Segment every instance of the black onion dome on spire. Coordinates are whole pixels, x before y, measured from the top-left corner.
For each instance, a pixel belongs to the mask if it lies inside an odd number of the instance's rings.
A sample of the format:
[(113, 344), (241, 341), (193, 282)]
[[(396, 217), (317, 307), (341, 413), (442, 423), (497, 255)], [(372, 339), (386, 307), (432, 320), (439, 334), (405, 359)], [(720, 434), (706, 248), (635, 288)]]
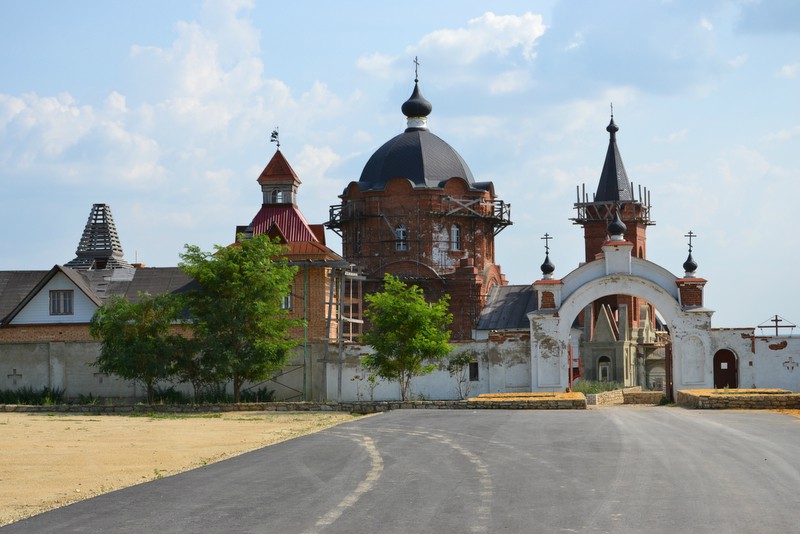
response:
[(683, 264), (684, 271), (688, 273), (692, 273), (696, 272), (698, 266), (697, 262), (693, 258), (691, 252), (690, 252), (686, 260)]
[(384, 189), (389, 180), (399, 177), (407, 179), (412, 182), (415, 188), (441, 188), (447, 180), (456, 177), (465, 180), (471, 189), (488, 191), (491, 187), (491, 182), (476, 182), (465, 160), (447, 143), (429, 131), (423, 119), (431, 112), (432, 106), (420, 93), (417, 80), (411, 97), (402, 105), (402, 110), (409, 120), (409, 126), (404, 132), (388, 141), (375, 151), (365, 165), (358, 182), (359, 188), (363, 191)]
[(428, 117), (432, 110), (432, 104), (421, 95), (418, 82), (416, 80), (412, 94), (407, 101), (403, 103), (401, 109), (404, 115), (409, 118), (417, 118)]
[(608, 201), (629, 201), (633, 200), (630, 183), (626, 173), (616, 141), (616, 133), (620, 128), (615, 124), (612, 113), (610, 122), (606, 129), (610, 135), (609, 144), (595, 198), (595, 202)]
[(627, 228), (627, 227), (619, 217), (619, 212), (617, 209), (612, 220), (609, 224), (607, 228), (608, 234), (612, 236), (623, 235)]
[(555, 270), (555, 266), (550, 259), (547, 253), (543, 264), (541, 266), (541, 270), (543, 275), (547, 276), (552, 274)]

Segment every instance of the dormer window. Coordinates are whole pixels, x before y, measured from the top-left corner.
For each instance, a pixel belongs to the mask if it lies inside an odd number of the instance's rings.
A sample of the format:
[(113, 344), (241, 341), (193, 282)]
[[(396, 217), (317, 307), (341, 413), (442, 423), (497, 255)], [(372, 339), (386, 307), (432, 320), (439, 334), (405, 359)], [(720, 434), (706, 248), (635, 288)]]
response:
[(401, 224), (396, 227), (395, 231), (395, 235), (396, 251), (408, 251), (408, 231), (406, 225)]
[(50, 315), (74, 315), (74, 310), (73, 304), (74, 300), (74, 292), (71, 290), (54, 290), (49, 292), (50, 300)]

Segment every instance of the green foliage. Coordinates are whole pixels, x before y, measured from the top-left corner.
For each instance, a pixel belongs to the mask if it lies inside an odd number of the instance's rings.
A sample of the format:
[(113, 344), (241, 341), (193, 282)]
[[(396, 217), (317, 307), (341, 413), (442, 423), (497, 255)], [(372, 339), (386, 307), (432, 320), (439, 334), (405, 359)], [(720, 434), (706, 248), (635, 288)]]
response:
[(225, 247), (215, 246), (214, 252), (205, 252), (194, 246), (187, 245), (181, 259), (180, 268), (199, 283), (199, 289), (186, 293), (186, 302), (193, 324), (196, 346), (201, 355), (203, 367), (209, 371), (209, 377), (233, 380), (234, 402), (239, 402), (243, 381), (259, 382), (270, 377), (285, 365), (289, 349), (297, 343), (289, 337), (289, 328), (303, 324), (300, 320), (291, 319), (287, 311), (280, 308), (281, 298), (288, 293), (297, 268), (290, 266), (282, 255), (285, 249), (264, 234), (248, 239), (240, 238), (236, 245)]
[(462, 400), (469, 396), (471, 388), (471, 384), (469, 380), (469, 365), (476, 357), (474, 351), (465, 351), (450, 357), (448, 361), (447, 368), (450, 376), (456, 378), (456, 390), (460, 400)]
[(623, 385), (616, 382), (602, 382), (579, 379), (573, 382), (572, 391), (587, 394), (594, 394), (621, 389)]
[(448, 295), (433, 304), (425, 300), (422, 289), (415, 285), (409, 286), (390, 274), (384, 276), (384, 291), (364, 296), (368, 307), (364, 313), (372, 326), (363, 337), (364, 341), (372, 347), (374, 352), (363, 357), (361, 364), (382, 379), (400, 382), (402, 400), (406, 400), (412, 377), (428, 374), (436, 368), (435, 362), (441, 361), (452, 349), (448, 342), (450, 338), (448, 327), (453, 317), (448, 311)]
[(162, 387), (155, 387), (153, 403), (158, 404), (174, 405), (175, 404), (189, 404), (192, 399), (184, 393), (177, 390), (172, 385), (166, 388)]
[(241, 392), (241, 402), (256, 403), (273, 402), (275, 391), (264, 387), (262, 387), (257, 389), (253, 388), (246, 389)]
[(178, 320), (181, 310), (179, 300), (171, 294), (154, 296), (140, 293), (138, 302), (132, 302), (120, 296), (113, 296), (97, 310), (91, 320), (89, 329), (92, 336), (102, 340), (101, 353), (93, 364), (103, 373), (114, 374), (128, 380), (140, 381), (146, 387), (148, 404), (153, 402), (153, 389), (156, 382), (170, 377), (173, 372), (173, 357), (182, 347), (181, 335), (171, 332), (171, 325)]
[(32, 387), (28, 386), (13, 390), (0, 390), (0, 404), (40, 405), (51, 405), (63, 403), (63, 398), (64, 390), (59, 388), (54, 388), (44, 387), (40, 390), (34, 390)]

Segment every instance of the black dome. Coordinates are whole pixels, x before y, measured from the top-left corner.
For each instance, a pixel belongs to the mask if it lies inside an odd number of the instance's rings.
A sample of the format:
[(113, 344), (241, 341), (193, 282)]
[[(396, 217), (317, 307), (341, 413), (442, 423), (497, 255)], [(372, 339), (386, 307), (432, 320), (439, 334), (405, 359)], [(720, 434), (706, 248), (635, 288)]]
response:
[(361, 190), (382, 190), (391, 178), (402, 177), (412, 181), (415, 187), (430, 188), (441, 187), (445, 181), (453, 177), (464, 178), (472, 188), (485, 189), (484, 184), (476, 184), (473, 175), (463, 158), (448, 144), (437, 136), (422, 128), (409, 128), (380, 147), (369, 159), (363, 170), (358, 183)]

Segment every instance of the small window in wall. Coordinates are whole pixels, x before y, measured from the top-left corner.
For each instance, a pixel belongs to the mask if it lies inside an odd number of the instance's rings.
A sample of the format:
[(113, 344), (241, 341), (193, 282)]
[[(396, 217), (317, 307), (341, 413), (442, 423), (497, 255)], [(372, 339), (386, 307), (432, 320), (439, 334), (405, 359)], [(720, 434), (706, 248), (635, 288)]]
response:
[(355, 255), (357, 255), (361, 253), (361, 229), (357, 229), (354, 234), (353, 251)]
[(72, 315), (74, 312), (73, 304), (74, 298), (74, 292), (71, 290), (54, 290), (50, 292), (50, 315)]
[(395, 228), (396, 248), (397, 251), (408, 251), (408, 231), (406, 225), (400, 224)]
[(278, 190), (274, 190), (272, 193), (272, 203), (278, 204), (279, 203), (283, 203), (283, 191)]
[(451, 245), (451, 250), (457, 251), (461, 249), (462, 245), (461, 240), (461, 230), (459, 225), (453, 224), (450, 229)]
[(473, 382), (479, 380), (479, 369), (478, 362), (469, 362), (469, 381)]
[(290, 289), (289, 293), (283, 296), (281, 302), (281, 309), (284, 310), (291, 310), (292, 308), (292, 302), (293, 298), (292, 294), (291, 289)]

